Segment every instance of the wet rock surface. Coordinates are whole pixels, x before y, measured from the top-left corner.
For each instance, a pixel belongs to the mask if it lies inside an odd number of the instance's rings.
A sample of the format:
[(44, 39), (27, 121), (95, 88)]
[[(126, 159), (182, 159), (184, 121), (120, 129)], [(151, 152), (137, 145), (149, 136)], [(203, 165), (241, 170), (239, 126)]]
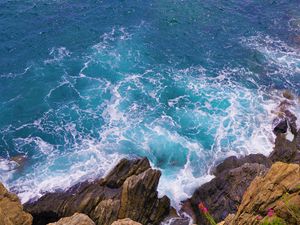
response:
[(50, 222), (54, 222), (63, 217), (71, 216), (76, 212), (80, 212), (87, 215), (98, 225), (108, 225), (119, 219), (130, 218), (145, 225), (149, 224), (158, 224), (169, 214), (170, 208), (170, 200), (166, 197), (158, 198), (157, 191), (157, 186), (161, 175), (160, 171), (151, 168), (148, 160), (145, 158), (143, 159), (129, 160), (125, 159), (121, 160), (116, 166), (104, 179), (100, 179), (90, 183), (86, 182), (77, 185), (64, 192), (56, 193), (49, 193), (45, 195), (37, 201), (25, 205), (26, 210), (33, 215), (33, 224), (43, 225)]

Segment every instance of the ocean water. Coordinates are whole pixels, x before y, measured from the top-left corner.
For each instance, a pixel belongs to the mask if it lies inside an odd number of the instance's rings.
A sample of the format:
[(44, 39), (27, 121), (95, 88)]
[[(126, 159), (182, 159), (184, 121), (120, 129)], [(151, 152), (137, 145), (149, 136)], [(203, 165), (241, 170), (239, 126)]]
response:
[[(105, 175), (121, 158), (148, 157), (154, 167), (163, 171), (159, 187), (159, 195), (168, 195), (172, 200), (172, 204), (177, 207), (180, 201), (190, 196), (196, 187), (213, 177), (208, 173), (213, 166), (229, 155), (243, 155), (251, 153), (261, 153), (268, 155), (272, 150), (274, 139), (272, 127), (273, 112), (281, 100), (281, 91), (287, 89), (300, 95), (300, 0), (242, 0), (213, 1), (209, 0), (146, 0), (111, 1), (89, 0), (84, 1), (56, 0), (0, 0), (0, 180), (20, 196), (22, 202), (38, 198), (48, 191), (67, 188), (76, 183)], [(20, 166), (10, 158), (20, 155), (26, 156), (25, 162)]]

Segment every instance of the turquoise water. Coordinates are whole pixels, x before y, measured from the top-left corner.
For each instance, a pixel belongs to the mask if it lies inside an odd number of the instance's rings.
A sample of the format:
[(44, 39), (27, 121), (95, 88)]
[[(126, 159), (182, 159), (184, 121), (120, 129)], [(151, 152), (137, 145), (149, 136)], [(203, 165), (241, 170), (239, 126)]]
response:
[[(212, 165), (230, 155), (240, 155), (258, 152), (268, 154), (272, 149), (273, 136), (271, 132), (272, 112), (280, 100), (278, 96), (281, 90), (289, 89), (300, 95), (300, 1), (242, 1), (238, 0), (210, 1), (185, 0), (133, 1), (103, 1), (31, 0), (17, 1), (0, 0), (0, 180), (19, 195), (23, 202), (41, 196), (44, 192), (68, 187), (78, 182), (104, 175), (121, 157), (147, 156), (154, 167), (161, 169), (163, 173), (159, 189), (160, 193), (169, 195), (175, 205), (192, 193), (193, 189), (212, 177), (208, 175)], [(26, 161), (20, 168), (10, 158), (18, 155), (26, 155)]]

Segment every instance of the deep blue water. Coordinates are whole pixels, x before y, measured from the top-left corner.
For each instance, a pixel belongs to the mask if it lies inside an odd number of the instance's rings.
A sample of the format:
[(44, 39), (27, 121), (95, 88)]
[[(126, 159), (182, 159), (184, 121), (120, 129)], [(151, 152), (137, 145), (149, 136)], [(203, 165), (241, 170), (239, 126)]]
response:
[[(277, 0), (227, 0), (221, 1), (201, 0), (106, 1), (88, 0), (84, 1), (52, 0), (0, 0), (0, 180), (21, 197), (23, 202), (39, 196), (44, 192), (67, 187), (77, 182), (101, 176), (122, 157), (147, 156), (155, 167), (164, 171), (160, 186), (160, 193), (167, 194), (176, 202), (188, 196), (194, 188), (211, 177), (207, 175), (212, 165), (230, 155), (239, 155), (257, 152), (268, 154), (272, 149), (273, 137), (271, 133), (272, 111), (279, 102), (280, 90), (288, 89), (300, 95), (300, 0), (281, 1)], [(10, 158), (18, 155), (26, 155), (26, 162), (19, 168)]]

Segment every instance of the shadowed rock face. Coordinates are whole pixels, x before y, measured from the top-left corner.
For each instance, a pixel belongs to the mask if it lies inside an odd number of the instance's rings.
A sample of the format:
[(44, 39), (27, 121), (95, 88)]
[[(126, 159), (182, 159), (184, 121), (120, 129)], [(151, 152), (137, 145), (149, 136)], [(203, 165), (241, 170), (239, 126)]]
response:
[(275, 145), (274, 149), (269, 158), (274, 162), (279, 161), (289, 163), (300, 163), (300, 130), (298, 130), (296, 134), (295, 132), (294, 139), (290, 141), (286, 139), (284, 134), (280, 134), (276, 136)]
[(23, 207), (20, 202), (20, 201), (16, 195), (11, 193), (0, 183), (0, 224), (3, 225), (31, 225), (32, 221), (32, 216), (29, 214), (23, 211)]
[[(183, 209), (187, 214), (193, 212), (192, 216), (197, 223), (198, 224), (208, 224), (206, 220), (203, 216), (199, 211), (198, 206), (199, 202), (203, 202), (205, 204), (216, 221), (220, 221), (224, 219), (228, 214), (236, 212), (238, 207), (241, 202), (244, 193), (251, 182), (256, 176), (264, 174), (267, 170), (267, 167), (265, 165), (256, 163), (249, 163), (245, 162), (244, 164), (236, 168), (232, 168), (226, 169), (222, 172), (218, 171), (216, 178), (198, 188), (194, 193), (192, 197), (185, 202)], [(238, 166), (241, 163), (237, 163)], [(193, 210), (188, 210), (191, 208)], [(246, 161), (246, 159), (242, 159)], [(224, 164), (224, 168), (226, 167)]]
[(32, 214), (34, 219), (32, 224), (41, 225), (56, 221), (60, 218), (73, 215), (76, 211), (87, 215), (98, 225), (109, 225), (119, 219), (130, 218), (145, 225), (149, 224), (159, 224), (169, 212), (170, 208), (170, 200), (166, 197), (159, 199), (157, 195), (157, 186), (161, 175), (160, 171), (151, 169), (149, 162), (146, 158), (142, 159), (130, 160), (125, 159), (121, 160), (115, 168), (103, 179), (97, 180), (91, 183), (86, 182), (74, 186), (65, 192), (55, 193), (49, 193), (45, 195), (37, 201), (25, 205), (26, 210)]
[[(245, 193), (241, 204), (235, 216), (224, 224), (230, 225), (252, 225), (259, 224), (263, 221), (273, 219), (267, 216), (268, 209), (273, 209), (274, 213), (273, 218), (276, 218), (282, 222), (281, 224), (294, 225), (300, 224), (300, 166), (297, 164), (289, 164), (278, 162), (273, 165), (266, 175), (255, 178)], [(258, 218), (262, 218), (259, 221)]]

